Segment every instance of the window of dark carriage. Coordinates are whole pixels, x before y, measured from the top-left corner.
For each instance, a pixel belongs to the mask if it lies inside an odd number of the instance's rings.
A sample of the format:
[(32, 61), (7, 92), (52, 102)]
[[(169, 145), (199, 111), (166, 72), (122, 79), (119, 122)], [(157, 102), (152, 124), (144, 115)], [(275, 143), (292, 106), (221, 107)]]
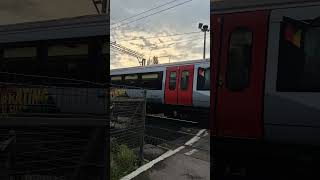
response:
[(186, 90), (188, 89), (189, 79), (189, 71), (185, 70), (184, 69), (181, 73), (180, 88), (182, 90)]
[(169, 90), (175, 90), (176, 88), (176, 73), (177, 72), (174, 71), (170, 72), (169, 79)]
[(124, 75), (124, 85), (135, 87), (139, 87), (140, 86), (139, 81), (139, 79), (138, 74), (126, 74), (128, 75)]
[(55, 76), (55, 74), (59, 76), (72, 78), (86, 80), (90, 80), (94, 77), (89, 76), (93, 68), (89, 68), (88, 44), (68, 43), (60, 44), (48, 45), (47, 49), (48, 61), (48, 66), (51, 67), (46, 69), (47, 73), (51, 76)]
[(204, 68), (200, 67), (198, 68), (197, 83), (197, 90), (210, 90), (210, 68)]
[(36, 46), (29, 46), (25, 47), (2, 47), (1, 50), (1, 58), (0, 62), (1, 70), (7, 72), (12, 72), (20, 74), (36, 74), (33, 72), (36, 72), (38, 64), (37, 57), (37, 50)]
[(250, 68), (252, 56), (252, 50), (253, 32), (246, 28), (236, 28), (230, 35), (229, 39), (228, 58), (226, 76), (226, 86), (229, 90), (234, 91), (240, 91), (244, 89), (249, 86)]
[(319, 26), (313, 27), (309, 24), (313, 22), (309, 20), (303, 21), (299, 21), (285, 17), (281, 24), (279, 47), (278, 69), (277, 86), (277, 91), (286, 92), (320, 92), (320, 30)]
[(143, 88), (153, 90), (161, 90), (162, 88), (162, 79), (163, 73), (161, 72), (153, 72), (149, 73), (145, 73), (139, 74), (140, 78), (140, 86)]
[(97, 72), (102, 70), (95, 68), (91, 68), (89, 61), (90, 59), (88, 51), (88, 43), (83, 41), (83, 42), (63, 40), (58, 40), (51, 43), (43, 42), (33, 42), (14, 44), (6, 44), (1, 48), (3, 52), (2, 55), (2, 61), (1, 70), (4, 71), (13, 72), (22, 74), (37, 75), (41, 75), (55, 77), (71, 78), (73, 79), (88, 80), (90, 81), (95, 80), (95, 76), (89, 76), (94, 73), (88, 71), (93, 69)]

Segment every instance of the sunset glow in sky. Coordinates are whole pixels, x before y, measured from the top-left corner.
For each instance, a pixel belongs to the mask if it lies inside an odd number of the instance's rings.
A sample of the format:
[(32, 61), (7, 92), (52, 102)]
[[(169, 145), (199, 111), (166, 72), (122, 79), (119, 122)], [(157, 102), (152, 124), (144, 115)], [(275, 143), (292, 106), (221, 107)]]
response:
[[(111, 41), (119, 44), (143, 54), (146, 59), (152, 58), (154, 56), (159, 56), (159, 63), (169, 63), (169, 57), (171, 62), (187, 60), (200, 59), (203, 57), (203, 34), (198, 28), (198, 23), (201, 22), (205, 24), (209, 24), (209, 18), (210, 0), (179, 0), (175, 1), (171, 0), (117, 0), (115, 1), (111, 1)], [(139, 65), (138, 60), (134, 57), (127, 55), (111, 49), (111, 69), (118, 68), (135, 66)], [(209, 50), (210, 44), (210, 37), (208, 32), (207, 35), (206, 58), (210, 56)], [(137, 14), (162, 5), (169, 2), (174, 2), (140, 15), (136, 16)], [(184, 35), (170, 36), (177, 34), (182, 34), (184, 33), (189, 33)], [(134, 16), (134, 17), (123, 21), (121, 20)], [(161, 11), (165, 11), (157, 13), (157, 11)], [(149, 15), (149, 17), (144, 17)]]

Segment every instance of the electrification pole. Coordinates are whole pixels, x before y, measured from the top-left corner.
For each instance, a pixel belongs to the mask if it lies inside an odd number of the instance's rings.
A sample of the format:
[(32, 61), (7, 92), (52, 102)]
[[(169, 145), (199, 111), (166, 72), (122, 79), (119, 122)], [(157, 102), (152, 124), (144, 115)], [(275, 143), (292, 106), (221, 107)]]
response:
[(93, 3), (99, 15), (100, 13), (100, 11), (97, 5), (100, 4), (101, 6), (101, 13), (104, 14), (109, 14), (110, 10), (110, 0), (92, 0)]
[(199, 23), (198, 27), (203, 33), (204, 31), (204, 46), (203, 55), (203, 59), (205, 59), (206, 49), (206, 33), (210, 31), (209, 28), (209, 26), (207, 25), (203, 25), (203, 23)]
[(107, 7), (106, 2), (107, 4), (106, 0), (102, 0), (102, 4), (101, 2), (102, 8), (102, 13), (105, 14), (106, 14), (107, 8), (106, 10)]
[(110, 10), (110, 0), (102, 0), (102, 13), (107, 14), (109, 14)]

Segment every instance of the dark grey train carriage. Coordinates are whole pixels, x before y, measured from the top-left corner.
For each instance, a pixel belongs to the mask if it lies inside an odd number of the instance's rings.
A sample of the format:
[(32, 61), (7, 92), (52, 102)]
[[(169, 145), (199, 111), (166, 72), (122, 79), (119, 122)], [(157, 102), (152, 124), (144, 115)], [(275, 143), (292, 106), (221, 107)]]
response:
[[(66, 114), (76, 121), (67, 121), (57, 118), (48, 122), (41, 117), (37, 122), (36, 118), (28, 119), (23, 115), (22, 123), (27, 124), (35, 122), (48, 124), (55, 123), (74, 123), (79, 124), (79, 115), (84, 115), (83, 123), (90, 117), (94, 119), (86, 122), (92, 123), (105, 112), (105, 88), (103, 84), (106, 84), (105, 76), (109, 71), (107, 65), (109, 58), (109, 54), (107, 54), (107, 20), (106, 16), (100, 15), (87, 16), (47, 21), (0, 26), (0, 64), (1, 106), (2, 104), (1, 113), (18, 115), (22, 113), (21, 110), (31, 112), (41, 113), (58, 112), (55, 116), (62, 113), (65, 118)], [(1, 121), (0, 125), (7, 122), (10, 124), (21, 123), (18, 119), (10, 116)]]
[(109, 37), (107, 26), (109, 20), (104, 14), (64, 19), (0, 26), (0, 149), (0, 179), (50, 179), (103, 179), (106, 174), (106, 135), (108, 115), (107, 110), (107, 98), (106, 77), (109, 73), (109, 55), (107, 50)]

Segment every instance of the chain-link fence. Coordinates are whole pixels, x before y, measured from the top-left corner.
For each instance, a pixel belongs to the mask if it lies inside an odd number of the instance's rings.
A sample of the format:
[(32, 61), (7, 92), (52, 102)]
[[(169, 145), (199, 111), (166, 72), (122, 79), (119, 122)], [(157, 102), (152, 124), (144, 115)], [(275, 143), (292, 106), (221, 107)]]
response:
[(83, 179), (89, 180), (90, 179), (101, 179), (103, 168), (106, 168), (104, 154), (105, 144), (104, 140), (105, 135), (105, 128), (85, 127), (32, 127), (28, 128), (24, 127), (11, 127), (3, 128), (0, 129), (0, 135), (1, 139), (0, 150), (1, 157), (0, 162), (0, 179), (10, 179), (14, 180), (37, 179), (45, 180), (50, 179)]
[(139, 158), (141, 164), (143, 160), (144, 132), (145, 130), (146, 103), (146, 91), (142, 89), (135, 89), (131, 87), (128, 89), (125, 87), (118, 86), (114, 86), (110, 88), (111, 93), (111, 97), (110, 112), (111, 113), (110, 126), (111, 142), (117, 144), (123, 144), (127, 145), (131, 149), (139, 149)]
[(0, 112), (1, 116), (0, 123), (0, 179), (21, 180), (87, 180), (98, 180), (106, 178), (107, 166), (106, 168), (107, 148), (106, 139), (109, 121), (108, 110), (108, 89), (105, 85), (88, 82), (67, 79), (25, 75), (2, 73), (0, 77)]
[(1, 118), (0, 125), (21, 125), (22, 122), (25, 125), (53, 124), (58, 125), (79, 125), (83, 122), (85, 125), (92, 124), (107, 124), (107, 89), (106, 85), (82, 81), (58, 78), (54, 78), (39, 76), (12, 74), (6, 74), (0, 73), (0, 108)]

